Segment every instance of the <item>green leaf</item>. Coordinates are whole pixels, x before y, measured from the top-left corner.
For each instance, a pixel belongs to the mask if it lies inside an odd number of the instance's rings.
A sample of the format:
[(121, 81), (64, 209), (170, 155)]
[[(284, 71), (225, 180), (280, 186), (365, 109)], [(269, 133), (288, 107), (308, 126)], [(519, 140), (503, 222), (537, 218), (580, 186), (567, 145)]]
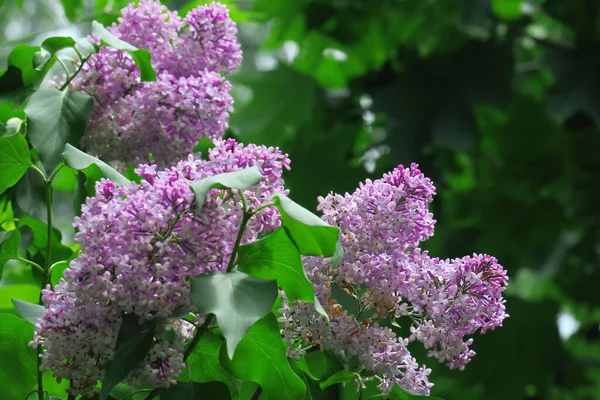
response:
[(16, 259), (18, 256), (19, 245), (21, 240), (20, 234), (18, 230), (13, 230), (6, 232), (0, 232), (0, 280), (2, 277), (3, 269), (5, 264), (12, 259)]
[(224, 346), (220, 358), (222, 364), (243, 381), (250, 381), (257, 382), (262, 387), (264, 395), (268, 398), (282, 400), (292, 400), (303, 399), (307, 389), (302, 379), (295, 374), (288, 361), (286, 354), (286, 349), (279, 332), (279, 326), (274, 315), (270, 313), (255, 324), (242, 339), (232, 359), (228, 360)]
[(129, 314), (124, 316), (118, 335), (114, 358), (106, 363), (106, 367), (105, 378), (102, 384), (102, 390), (100, 396), (100, 400), (106, 400), (114, 387), (125, 378), (139, 363), (145, 359), (152, 345), (156, 326), (156, 320), (148, 321), (144, 321), (140, 326), (138, 323), (139, 317), (133, 314)]
[(10, 103), (4, 103), (0, 105), (0, 122), (5, 124), (9, 119), (14, 118), (27, 119), (22, 109), (17, 109)]
[(340, 361), (339, 357), (331, 350), (321, 351), (309, 352), (302, 357), (306, 361), (306, 365), (313, 376), (323, 380), (332, 375), (344, 369), (344, 367)]
[(238, 270), (258, 278), (276, 280), (278, 284), (284, 291), (290, 302), (297, 300), (309, 302), (314, 301), (314, 289), (305, 272), (303, 267), (300, 253), (297, 248), (290, 240), (284, 228), (280, 228), (262, 239), (240, 247), (238, 253)]
[(33, 65), (34, 55), (40, 50), (40, 46), (27, 46), (19, 44), (11, 51), (8, 57), (8, 65), (18, 68), (21, 72), (22, 78), (22, 82), (24, 86), (35, 86), (40, 82), (43, 77), (42, 73), (34, 69)]
[(306, 389), (306, 392), (303, 398), (303, 400), (312, 400), (313, 398), (311, 392), (310, 382), (309, 381), (306, 375), (298, 366), (297, 362), (291, 361), (289, 361), (292, 369), (297, 376), (301, 378), (303, 382)]
[(67, 48), (74, 48), (76, 42), (72, 37), (56, 36), (54, 37), (49, 37), (42, 42), (40, 51), (34, 54), (33, 63), (36, 71), (42, 71), (43, 76), (47, 72), (52, 65), (55, 59), (51, 59), (60, 51)]
[(190, 298), (197, 311), (203, 314), (215, 313), (220, 328), (226, 340), (228, 353), (232, 358), (237, 345), (254, 323), (269, 313), (278, 293), (277, 282), (259, 279), (237, 271), (228, 273), (218, 272), (205, 273), (191, 278)]
[(5, 136), (10, 136), (14, 134), (22, 131), (22, 129), (25, 125), (23, 122), (25, 121), (26, 117), (22, 109), (14, 109), (13, 104), (9, 103), (4, 103), (0, 105), (0, 137)]
[(98, 21), (92, 21), (92, 31), (99, 36), (103, 44), (119, 50), (127, 51), (132, 57), (134, 61), (140, 70), (140, 76), (142, 81), (156, 81), (156, 74), (151, 63), (151, 55), (149, 51), (144, 49), (139, 49), (119, 39), (113, 35), (103, 26)]
[[(18, 226), (19, 228), (27, 226), (26, 227), (30, 228), (33, 234), (33, 245), (38, 249), (44, 249), (47, 247), (48, 239), (48, 225), (44, 222), (29, 216), (30, 215), (24, 215), (19, 219)], [(52, 234), (52, 242), (60, 242), (61, 238), (59, 230), (53, 229)]]
[(85, 38), (80, 38), (76, 40), (75, 48), (79, 51), (85, 55), (88, 54), (94, 54), (98, 52), (99, 50), (99, 46), (88, 38), (84, 37)]
[(42, 317), (45, 311), (45, 307), (41, 305), (28, 302), (13, 298), (11, 300), (19, 316), (30, 323), (35, 326), (38, 319)]
[(178, 380), (185, 382), (191, 381), (201, 383), (215, 381), (221, 382), (227, 385), (231, 393), (239, 393), (240, 385), (239, 380), (221, 366), (219, 359), (219, 353), (224, 341), (212, 331), (207, 331), (202, 337), (187, 360), (187, 367), (182, 373)]
[(498, 17), (509, 20), (517, 19), (522, 16), (521, 5), (522, 7), (522, 0), (492, 0), (492, 10)]
[(62, 156), (66, 165), (76, 170), (82, 171), (88, 178), (88, 180), (93, 180), (98, 178), (97, 172), (97, 168), (89, 168), (94, 166), (97, 167), (104, 177), (118, 185), (131, 186), (131, 181), (126, 178), (114, 169), (104, 162), (94, 157), (89, 155), (69, 144), (66, 144)]
[(141, 81), (156, 81), (156, 74), (152, 65), (151, 60), (151, 54), (148, 50), (144, 49), (139, 49), (134, 51), (129, 52), (133, 60), (140, 70), (140, 77)]
[(193, 183), (190, 186), (196, 196), (196, 210), (199, 214), (201, 210), (207, 195), (211, 189), (215, 188), (224, 189), (231, 189), (244, 190), (259, 183), (263, 177), (258, 167), (250, 167), (241, 170), (215, 175)]
[(22, 71), (15, 66), (9, 65), (6, 71), (0, 72), (0, 101), (5, 102), (15, 102), (20, 103), (25, 96), (27, 91), (23, 82)]
[(342, 247), (338, 245), (339, 239), (339, 228), (331, 226), (326, 223), (316, 215), (291, 200), (282, 194), (274, 194), (276, 205), (282, 217), (282, 224), (287, 229), (302, 255), (331, 257), (338, 256)]
[(113, 35), (100, 23), (96, 21), (92, 21), (92, 30), (102, 41), (104, 45), (111, 47), (118, 50), (128, 51), (128, 52), (137, 50), (136, 47), (118, 38)]
[(25, 108), (28, 122), (28, 138), (37, 151), (41, 161), (48, 173), (54, 170), (61, 158), (61, 154), (67, 143), (77, 145), (84, 133), (88, 119), (93, 107), (93, 97), (82, 93), (63, 91), (49, 88), (45, 88), (37, 91), (31, 96)]
[(26, 214), (41, 220), (47, 218), (46, 195), (46, 188), (43, 180), (39, 173), (30, 168), (13, 188), (14, 200), (12, 204), (16, 216)]
[[(31, 217), (27, 215), (22, 215), (17, 224), (19, 228), (28, 227), (33, 232), (33, 245), (37, 250), (42, 252), (45, 258), (45, 253), (43, 250), (47, 249), (48, 241), (48, 227), (46, 223), (37, 219)], [(52, 231), (51, 254), (51, 259), (49, 260), (50, 264), (70, 258), (74, 252), (69, 248), (61, 243), (61, 234), (59, 230), (53, 227)]]
[(57, 36), (55, 37), (50, 37), (44, 40), (41, 45), (41, 52), (43, 56), (47, 55), (51, 56), (64, 49), (69, 48), (73, 48), (76, 44), (75, 40), (71, 37), (65, 36)]
[(0, 137), (0, 194), (17, 183), (23, 176), (27, 170), (32, 165), (29, 147), (23, 135), (19, 134), (15, 134), (7, 137)]
[(342, 383), (351, 382), (355, 380), (359, 376), (355, 373), (350, 371), (340, 371), (332, 375), (322, 382), (319, 383), (321, 390), (325, 390), (326, 388), (335, 384)]
[(305, 357), (304, 356), (300, 358), (301, 359), (295, 361), (298, 368), (306, 374), (310, 379), (319, 381), (319, 378), (314, 375), (310, 370), (306, 361)]
[[(40, 295), (40, 286), (29, 283), (11, 283), (11, 284), (0, 286), (0, 313), (5, 313), (5, 312), (16, 315), (17, 311), (14, 306), (12, 299), (16, 299), (32, 303), (39, 301)], [(32, 281), (28, 277), (27, 282)]]
[(2, 368), (0, 368), (0, 398), (5, 399), (25, 399), (33, 386), (36, 382), (36, 350), (27, 345), (33, 338), (34, 327), (28, 322), (16, 316), (8, 314), (0, 314), (0, 358), (2, 361)]

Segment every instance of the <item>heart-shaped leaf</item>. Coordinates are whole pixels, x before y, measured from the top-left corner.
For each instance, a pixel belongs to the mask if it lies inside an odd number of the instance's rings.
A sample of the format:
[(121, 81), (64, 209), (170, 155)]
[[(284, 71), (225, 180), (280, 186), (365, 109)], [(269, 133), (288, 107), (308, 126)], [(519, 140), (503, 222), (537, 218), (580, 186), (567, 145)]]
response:
[(67, 143), (77, 145), (82, 137), (93, 106), (93, 97), (82, 93), (63, 91), (50, 88), (44, 88), (37, 91), (30, 97), (25, 110), (28, 123), (27, 134), (30, 141), (37, 151), (41, 161), (48, 173), (54, 169), (61, 159), (61, 155)]
[(71, 37), (55, 36), (57, 37), (50, 37), (44, 40), (41, 45), (41, 51), (42, 55), (54, 55), (61, 50), (74, 47), (77, 42)]
[(259, 279), (238, 271), (228, 273), (218, 272), (205, 273), (191, 278), (191, 285), (190, 296), (193, 304), (199, 313), (206, 314), (212, 313), (216, 315), (219, 326), (226, 340), (227, 348), (230, 358), (234, 353), (237, 345), (254, 323), (269, 313), (278, 293), (277, 282)]
[(238, 270), (262, 279), (274, 279), (283, 290), (290, 301), (300, 300), (310, 302), (314, 301), (314, 289), (304, 270), (299, 250), (290, 240), (284, 228), (280, 228), (262, 239), (240, 247), (238, 251)]
[(34, 54), (34, 66), (36, 71), (41, 71), (44, 76), (55, 62), (56, 58), (52, 58), (60, 51), (69, 48), (74, 48), (77, 42), (72, 37), (64, 36), (56, 36), (54, 37), (49, 37), (42, 42), (40, 51)]
[(319, 217), (282, 194), (278, 193), (273, 196), (277, 207), (282, 217), (283, 226), (287, 228), (292, 238), (299, 249), (302, 255), (311, 256), (315, 256), (334, 257), (334, 263), (338, 261), (343, 254), (341, 246), (339, 243), (339, 228), (331, 226), (326, 223)]
[(252, 327), (240, 342), (232, 359), (228, 359), (224, 346), (221, 352), (221, 363), (240, 379), (244, 381), (251, 381), (259, 383), (265, 396), (270, 399), (287, 400), (294, 400), (303, 399), (306, 392), (306, 386), (302, 379), (295, 374), (287, 359), (286, 352), (286, 346), (281, 338), (279, 326), (274, 315), (270, 313)]
[(261, 181), (263, 177), (258, 167), (250, 167), (241, 170), (215, 175), (193, 183), (190, 186), (196, 196), (196, 211), (200, 212), (205, 201), (206, 197), (210, 190), (215, 188), (224, 189), (232, 189), (243, 190), (255, 185)]
[(132, 182), (117, 171), (104, 162), (80, 150), (69, 144), (65, 144), (62, 156), (65, 164), (74, 169), (81, 171), (90, 179), (95, 180), (99, 179), (96, 168), (89, 168), (92, 166), (96, 166), (104, 177), (118, 185), (130, 186)]
[(318, 381), (320, 379), (319, 378), (315, 376), (309, 368), (306, 361), (305, 357), (304, 356), (297, 360), (295, 361), (296, 365), (300, 370), (304, 372), (306, 376), (310, 378), (312, 380)]

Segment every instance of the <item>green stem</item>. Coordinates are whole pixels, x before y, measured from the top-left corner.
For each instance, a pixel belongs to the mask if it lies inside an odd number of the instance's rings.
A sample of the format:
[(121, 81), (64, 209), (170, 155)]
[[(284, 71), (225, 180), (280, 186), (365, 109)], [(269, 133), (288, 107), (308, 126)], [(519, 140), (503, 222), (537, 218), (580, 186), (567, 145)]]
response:
[(68, 79), (69, 77), (69, 70), (62, 60), (60, 58), (56, 57), (56, 59), (63, 68), (64, 69), (67, 76)]
[(78, 68), (67, 80), (60, 88), (59, 90), (61, 91), (66, 89), (74, 78), (78, 75), (86, 61), (90, 58), (91, 55), (89, 55), (83, 59), (80, 64)]
[[(46, 180), (45, 184), (46, 192), (47, 226), (47, 238), (46, 259), (42, 281), (42, 289), (45, 289), (50, 281), (50, 275), (52, 240), (53, 235), (52, 228), (52, 188), (50, 180)], [(42, 300), (42, 296), (40, 292), (39, 304), (43, 306)]]
[[(45, 264), (43, 270), (41, 290), (44, 290), (50, 281), (52, 238), (53, 238), (52, 225), (52, 181), (56, 175), (56, 174), (64, 164), (54, 170), (50, 177), (46, 178), (44, 173), (38, 168), (34, 166), (32, 167), (41, 174), (44, 179), (46, 199), (47, 225), (47, 244)], [(41, 362), (42, 346), (38, 344), (37, 351), (37, 366), (38, 392), (39, 400), (44, 400), (43, 379), (41, 369)], [(38, 303), (43, 306), (42, 295), (40, 290), (40, 294)]]
[(274, 203), (270, 203), (264, 204), (258, 207), (252, 211), (252, 215), (256, 215), (257, 213), (263, 209), (276, 205), (276, 203), (272, 202)]
[(47, 180), (49, 184), (51, 184), (58, 172), (66, 165), (64, 162), (65, 161), (60, 161), (60, 162), (49, 177), (48, 178)]
[(38, 344), (37, 349), (37, 370), (38, 392), (38, 396), (39, 400), (44, 400), (43, 376), (43, 374), (41, 370), (42, 350), (42, 346)]
[(226, 272), (231, 272), (234, 266), (237, 253), (239, 247), (248, 222), (254, 214), (248, 211), (245, 197), (242, 191), (240, 191), (243, 207), (243, 215), (241, 224), (236, 239), (232, 253), (227, 267)]
[(31, 163), (30, 168), (31, 168), (37, 172), (41, 177), (44, 182), (46, 181), (46, 176), (44, 172), (41, 169), (36, 166), (32, 164)]
[(18, 257), (17, 260), (28, 264), (34, 267), (43, 273), (45, 269), (38, 264), (33, 261), (22, 257)]
[(82, 63), (84, 59), (84, 58), (81, 52), (75, 47), (73, 47), (74, 52), (75, 51), (79, 58)]

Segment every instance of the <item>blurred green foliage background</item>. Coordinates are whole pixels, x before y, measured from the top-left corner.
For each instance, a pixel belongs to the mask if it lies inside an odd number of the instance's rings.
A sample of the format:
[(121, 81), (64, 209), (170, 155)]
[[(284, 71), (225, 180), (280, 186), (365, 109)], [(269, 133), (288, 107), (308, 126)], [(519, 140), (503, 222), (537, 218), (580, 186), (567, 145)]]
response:
[[(281, 147), (292, 158), (292, 170), (285, 176), (295, 200), (313, 209), (320, 194), (352, 191), (362, 179), (378, 177), (398, 164), (419, 163), (423, 172), (435, 181), (438, 193), (432, 209), (438, 222), (435, 236), (425, 246), (439, 257), (458, 257), (473, 252), (494, 254), (510, 273), (507, 308), (511, 316), (502, 328), (475, 339), (476, 357), (464, 372), (451, 371), (420, 354), (419, 360), (432, 368), (433, 394), (449, 400), (600, 399), (600, 75), (600, 1), (588, 0), (226, 0), (244, 48), (244, 66), (232, 76), (236, 109), (231, 119), (229, 135), (239, 140)], [(94, 19), (106, 24), (115, 21), (127, 0), (0, 0), (0, 63), (6, 64), (8, 53), (17, 43), (38, 44), (46, 37), (61, 34), (84, 37)], [(183, 13), (204, 1), (163, 0), (164, 4)], [(346, 391), (335, 387), (314, 398), (353, 398)]]

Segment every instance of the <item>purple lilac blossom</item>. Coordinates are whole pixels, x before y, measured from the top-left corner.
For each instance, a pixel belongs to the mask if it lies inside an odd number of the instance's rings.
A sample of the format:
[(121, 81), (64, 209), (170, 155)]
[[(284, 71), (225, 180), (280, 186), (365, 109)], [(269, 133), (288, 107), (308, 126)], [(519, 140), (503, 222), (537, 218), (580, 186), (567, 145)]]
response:
[(94, 98), (94, 108), (87, 127), (87, 133), (81, 144), (83, 149), (117, 166), (148, 161), (150, 157), (163, 166), (191, 151), (200, 138), (207, 137), (213, 140), (222, 138), (228, 126), (227, 120), (233, 109), (233, 100), (230, 95), (231, 85), (220, 73), (231, 73), (241, 62), (241, 50), (236, 38), (237, 30), (225, 7), (217, 3), (199, 7), (189, 12), (183, 20), (175, 11), (171, 12), (156, 0), (141, 0), (136, 8), (131, 4), (124, 8), (118, 22), (107, 29), (115, 36), (137, 47), (148, 49), (152, 55), (152, 62), (157, 74), (157, 81), (141, 82), (138, 68), (126, 52), (104, 47), (87, 62), (70, 86), (70, 90), (86, 92)]
[[(144, 320), (167, 318), (179, 307), (190, 306), (189, 283), (185, 278), (209, 271), (224, 271), (229, 261), (242, 217), (241, 197), (237, 191), (211, 190), (200, 214), (195, 214), (195, 196), (189, 187), (190, 183), (211, 176), (252, 166), (259, 167), (264, 177), (260, 183), (245, 191), (248, 207), (255, 208), (269, 201), (275, 192), (287, 193), (283, 186), (282, 171), (289, 168), (289, 159), (277, 149), (253, 145), (244, 146), (231, 140), (218, 140), (215, 147), (208, 152), (208, 161), (192, 154), (169, 169), (158, 170), (156, 165), (140, 165), (136, 171), (143, 179), (130, 187), (118, 186), (106, 179), (96, 183), (96, 196), (88, 198), (74, 224), (78, 231), (74, 239), (81, 244), (81, 252), (65, 271), (63, 280), (52, 289), (48, 287), (42, 291), (46, 312), (36, 325), (34, 344), (43, 344), (42, 368), (55, 371), (56, 377), (73, 380), (72, 393), (90, 395), (96, 390), (96, 382), (103, 379), (104, 364), (113, 357), (117, 333), (124, 314), (135, 315)], [(130, 384), (169, 386), (184, 368), (183, 347), (193, 328), (183, 321), (159, 322), (150, 354), (126, 379)], [(243, 244), (280, 226), (280, 217), (275, 207), (266, 207), (250, 220), (243, 239)]]
[[(337, 265), (331, 266), (330, 261), (308, 256), (304, 259), (305, 269), (314, 286), (318, 298), (330, 316), (329, 323), (315, 312), (313, 305), (300, 302), (290, 303), (286, 301), (280, 310), (283, 338), (289, 344), (288, 355), (296, 359), (304, 354), (302, 348), (310, 344), (346, 355), (356, 355), (366, 370), (374, 372), (381, 391), (387, 392), (397, 385), (409, 393), (427, 395), (433, 385), (428, 379), (431, 370), (418, 364), (407, 349), (408, 342), (419, 341), (429, 350), (428, 355), (452, 368), (463, 369), (476, 353), (469, 348), (473, 341), (470, 335), (499, 327), (507, 316), (502, 295), (508, 284), (506, 273), (494, 257), (476, 254), (451, 261), (433, 258), (419, 248), (420, 243), (433, 235), (435, 221), (428, 207), (436, 193), (432, 182), (421, 173), (415, 163), (408, 168), (400, 166), (380, 179), (361, 183), (353, 194), (331, 194), (318, 200), (323, 220), (340, 228), (344, 257)], [(358, 318), (346, 312), (332, 294), (331, 285), (337, 285), (372, 313), (369, 317)], [(411, 334), (406, 338), (399, 337), (389, 329), (378, 325), (377, 319), (389, 317), (397, 323), (409, 325)]]

